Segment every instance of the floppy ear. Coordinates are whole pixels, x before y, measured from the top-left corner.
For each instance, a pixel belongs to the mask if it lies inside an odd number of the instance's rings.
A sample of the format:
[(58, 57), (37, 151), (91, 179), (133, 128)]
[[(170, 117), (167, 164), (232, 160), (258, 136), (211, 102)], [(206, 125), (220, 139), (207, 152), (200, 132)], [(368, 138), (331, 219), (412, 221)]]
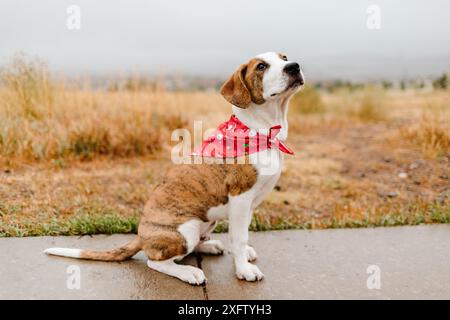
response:
[(247, 65), (243, 64), (236, 71), (225, 83), (221, 88), (220, 92), (225, 99), (232, 104), (238, 107), (243, 108), (247, 108), (251, 103), (251, 96), (249, 91), (244, 82), (244, 77), (247, 69)]

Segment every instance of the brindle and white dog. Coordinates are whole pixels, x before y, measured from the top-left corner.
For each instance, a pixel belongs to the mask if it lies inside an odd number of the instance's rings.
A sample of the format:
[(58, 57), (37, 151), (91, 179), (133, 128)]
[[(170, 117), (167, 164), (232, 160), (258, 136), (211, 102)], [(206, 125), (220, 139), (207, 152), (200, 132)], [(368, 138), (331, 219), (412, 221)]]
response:
[[(207, 280), (202, 270), (195, 267), (175, 263), (193, 251), (210, 254), (222, 254), (225, 248), (219, 240), (209, 240), (209, 235), (218, 220), (229, 219), (231, 252), (234, 258), (237, 278), (249, 281), (262, 280), (263, 274), (255, 264), (249, 263), (257, 258), (255, 250), (248, 245), (248, 228), (253, 211), (273, 188), (280, 176), (283, 158), (283, 154), (274, 147), (266, 150), (248, 155), (246, 163), (174, 165), (169, 171), (164, 180), (155, 187), (144, 209), (136, 238), (125, 246), (109, 251), (102, 252), (86, 250), (62, 248), (50, 248), (44, 251), (48, 254), (75, 258), (108, 261), (123, 261), (143, 250), (148, 258), (148, 266), (153, 269), (178, 278), (191, 284), (200, 285)], [(282, 141), (288, 137), (287, 111), (289, 99), (304, 83), (304, 78), (298, 63), (289, 61), (284, 54), (266, 53), (257, 56), (239, 67), (221, 89), (221, 94), (231, 103), (234, 115), (246, 126), (260, 132), (265, 132), (272, 126), (281, 125), (282, 129), (277, 138)], [(272, 170), (269, 174), (261, 169), (269, 163)]]

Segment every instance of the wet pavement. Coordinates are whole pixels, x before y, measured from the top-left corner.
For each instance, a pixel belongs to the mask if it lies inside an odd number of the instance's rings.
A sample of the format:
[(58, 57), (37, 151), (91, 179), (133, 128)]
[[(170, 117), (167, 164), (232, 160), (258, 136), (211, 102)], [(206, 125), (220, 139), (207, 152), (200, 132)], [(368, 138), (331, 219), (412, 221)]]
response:
[[(252, 233), (249, 240), (259, 255), (257, 264), (265, 275), (265, 280), (255, 283), (249, 283), (235, 278), (232, 260), (229, 254), (222, 256), (189, 256), (183, 263), (202, 267), (209, 281), (205, 286), (194, 287), (150, 269), (146, 266), (144, 254), (140, 253), (131, 260), (122, 263), (86, 261), (45, 255), (41, 252), (48, 247), (66, 247), (100, 249), (109, 249), (123, 244), (132, 239), (133, 235), (66, 237), (0, 238), (0, 299), (310, 299), (430, 299), (437, 298), (450, 299), (450, 225), (427, 225), (429, 226), (301, 231), (281, 231)], [(227, 245), (226, 234), (214, 234), (212, 238), (219, 238)]]

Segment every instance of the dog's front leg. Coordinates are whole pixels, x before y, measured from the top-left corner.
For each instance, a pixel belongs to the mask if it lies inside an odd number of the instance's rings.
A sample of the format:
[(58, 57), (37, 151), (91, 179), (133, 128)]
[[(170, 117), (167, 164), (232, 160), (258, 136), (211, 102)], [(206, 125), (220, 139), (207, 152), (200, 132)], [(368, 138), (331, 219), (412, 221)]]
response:
[(264, 276), (257, 266), (248, 262), (248, 246), (247, 246), (249, 235), (248, 231), (249, 221), (251, 221), (251, 216), (252, 212), (251, 209), (252, 199), (240, 196), (230, 199), (229, 224), (230, 229), (229, 231), (231, 250), (233, 256), (236, 269), (236, 274), (239, 279), (244, 279), (248, 281), (252, 281), (261, 280)]

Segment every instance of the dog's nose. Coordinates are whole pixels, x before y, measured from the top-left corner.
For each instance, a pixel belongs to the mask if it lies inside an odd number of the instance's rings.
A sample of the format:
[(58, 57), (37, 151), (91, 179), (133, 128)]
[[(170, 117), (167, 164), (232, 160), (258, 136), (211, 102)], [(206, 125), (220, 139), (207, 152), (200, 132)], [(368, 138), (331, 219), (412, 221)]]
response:
[(295, 62), (292, 62), (285, 65), (284, 70), (287, 74), (292, 75), (294, 76), (299, 74), (300, 72), (300, 68), (299, 64)]

